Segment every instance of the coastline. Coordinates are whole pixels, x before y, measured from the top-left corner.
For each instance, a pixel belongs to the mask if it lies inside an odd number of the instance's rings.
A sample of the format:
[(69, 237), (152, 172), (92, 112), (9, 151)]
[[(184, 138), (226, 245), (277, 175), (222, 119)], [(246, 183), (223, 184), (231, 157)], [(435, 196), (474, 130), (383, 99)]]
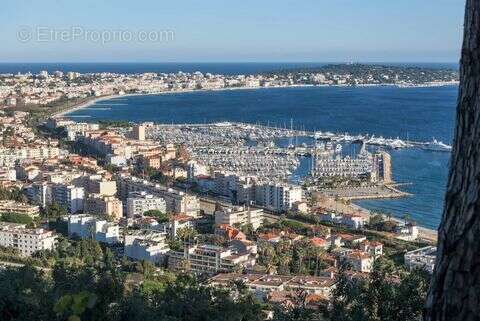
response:
[[(309, 87), (353, 87), (349, 85), (292, 85), (290, 86), (260, 87), (235, 87), (211, 89), (188, 89), (172, 91), (151, 92), (145, 93), (130, 93), (119, 95), (111, 95), (95, 97), (90, 97), (90, 100), (67, 109), (55, 114), (54, 117), (68, 116), (69, 113), (91, 106), (99, 102), (117, 98), (133, 96), (143, 96), (171, 94), (177, 94), (201, 92), (210, 92), (234, 90), (252, 90), (265, 89), (286, 88)], [(421, 238), (435, 242), (437, 239), (437, 231), (422, 226), (418, 226)], [(450, 86), (456, 85), (456, 83), (447, 82), (449, 83), (440, 83), (430, 86), (422, 85), (414, 86), (410, 86), (407, 88), (416, 88)], [(406, 88), (401, 86), (393, 84), (376, 84), (374, 85), (358, 85), (357, 87), (391, 87)], [(350, 204), (355, 207), (357, 212), (359, 211), (366, 216), (370, 217), (372, 213), (367, 208), (361, 207), (355, 204)], [(398, 222), (403, 222), (403, 220), (399, 218), (392, 218), (392, 219)]]
[(154, 95), (173, 94), (179, 94), (197, 92), (210, 92), (236, 90), (254, 90), (284, 88), (282, 89), (288, 88), (323, 87), (386, 87), (409, 88), (425, 88), (440, 87), (458, 85), (459, 81), (454, 81), (450, 82), (437, 82), (422, 84), (411, 85), (393, 84), (383, 83), (385, 84), (359, 84), (354, 86), (346, 84), (333, 84), (335, 85), (328, 84), (322, 85), (304, 84), (280, 86), (264, 87), (234, 87), (210, 89), (189, 89), (170, 91), (149, 92), (143, 93), (114, 94), (105, 96), (94, 97), (90, 100), (73, 106), (52, 115), (52, 117), (63, 117), (68, 115), (69, 113), (86, 108), (98, 102), (121, 97), (144, 96)]
[[(345, 214), (352, 214), (359, 215), (363, 217), (368, 220), (374, 213), (370, 210), (360, 206), (352, 202), (347, 204), (341, 199), (337, 200), (336, 202), (334, 198), (321, 194), (324, 196), (317, 199), (317, 205), (320, 205), (321, 207), (336, 211), (339, 211)], [(433, 243), (437, 243), (438, 235), (437, 231), (429, 228), (418, 225), (419, 235), (419, 239), (425, 240)], [(401, 218), (391, 216), (391, 219), (398, 223), (405, 223)]]
[[(419, 239), (428, 241), (434, 243), (436, 243), (438, 239), (438, 232), (435, 230), (431, 229), (418, 225), (417, 225), (419, 233)], [(372, 212), (369, 210), (358, 205), (351, 203), (351, 207), (352, 206), (357, 209), (361, 213), (368, 219), (372, 216)], [(391, 219), (397, 223), (403, 224), (404, 222), (405, 221), (397, 217), (392, 216)]]

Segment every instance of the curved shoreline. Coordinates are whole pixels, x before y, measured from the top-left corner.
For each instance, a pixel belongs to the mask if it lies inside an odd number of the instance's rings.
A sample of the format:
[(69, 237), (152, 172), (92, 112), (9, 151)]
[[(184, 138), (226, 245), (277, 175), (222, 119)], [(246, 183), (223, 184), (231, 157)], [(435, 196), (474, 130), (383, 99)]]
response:
[[(379, 85), (361, 85), (357, 86), (341, 85), (300, 85), (286, 86), (264, 87), (236, 87), (230, 88), (208, 89), (193, 89), (172, 91), (168, 91), (145, 93), (132, 93), (120, 95), (111, 95), (92, 98), (91, 100), (57, 114), (55, 116), (68, 116), (72, 112), (86, 108), (100, 102), (118, 98), (136, 96), (159, 96), (167, 94), (174, 94), (195, 93), (197, 92), (202, 93), (223, 91), (236, 90), (249, 90), (272, 89), (300, 88), (305, 87), (384, 87), (411, 88), (440, 87), (444, 87), (457, 85), (454, 83), (443, 83), (430, 86), (426, 86), (422, 85), (405, 87), (389, 84)], [(424, 239), (435, 241), (437, 237), (437, 232), (433, 229), (419, 225), (421, 236)], [(370, 213), (371, 211), (367, 208), (354, 204), (355, 207), (365, 213)], [(400, 217), (396, 217), (395, 220), (399, 222), (403, 222)]]
[(235, 87), (212, 89), (191, 89), (171, 91), (166, 91), (146, 93), (136, 93), (118, 94), (95, 97), (88, 101), (64, 110), (60, 112), (53, 114), (53, 117), (64, 117), (71, 113), (93, 105), (98, 102), (123, 97), (156, 95), (173, 94), (178, 94), (198, 92), (214, 92), (218, 91), (241, 90), (279, 89), (294, 88), (317, 87), (321, 88), (330, 87), (395, 87), (404, 89), (405, 88), (430, 88), (450, 86), (458, 85), (458, 82), (441, 82), (437, 83), (430, 83), (415, 85), (384, 84), (361, 84), (353, 86), (351, 85), (315, 85), (311, 84), (282, 86), (262, 87)]

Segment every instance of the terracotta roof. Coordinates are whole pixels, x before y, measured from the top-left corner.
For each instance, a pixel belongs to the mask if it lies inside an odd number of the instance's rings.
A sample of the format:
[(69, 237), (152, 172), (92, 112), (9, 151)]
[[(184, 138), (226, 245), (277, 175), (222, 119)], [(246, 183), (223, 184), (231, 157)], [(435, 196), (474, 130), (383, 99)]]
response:
[(329, 243), (328, 242), (328, 241), (322, 238), (318, 237), (314, 237), (310, 239), (310, 242), (314, 245), (320, 247), (322, 247)]
[(174, 221), (185, 222), (193, 220), (194, 218), (191, 216), (183, 214), (176, 214), (172, 216), (171, 215), (171, 220)]

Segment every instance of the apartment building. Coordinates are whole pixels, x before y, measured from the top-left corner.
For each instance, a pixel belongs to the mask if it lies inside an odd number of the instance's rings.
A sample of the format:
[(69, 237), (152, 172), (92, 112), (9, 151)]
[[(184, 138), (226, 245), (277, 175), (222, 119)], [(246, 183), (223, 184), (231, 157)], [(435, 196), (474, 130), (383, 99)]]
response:
[(355, 229), (362, 229), (365, 225), (367, 223), (367, 219), (364, 216), (352, 214), (346, 214), (341, 216), (341, 224), (343, 224), (350, 228)]
[(124, 236), (124, 255), (129, 258), (136, 260), (144, 260), (156, 264), (163, 264), (167, 258), (167, 254), (170, 250), (166, 233), (149, 230), (134, 230)]
[(23, 203), (10, 200), (0, 200), (0, 213), (17, 213), (27, 215), (31, 217), (35, 217), (39, 215), (39, 210), (40, 212), (39, 206), (33, 205), (27, 203)]
[(60, 154), (60, 150), (58, 147), (54, 146), (23, 146), (19, 151), (22, 156), (22, 158), (29, 159), (45, 159), (58, 157)]
[(50, 185), (46, 182), (36, 182), (32, 184), (24, 187), (24, 191), (28, 199), (31, 203), (38, 204), (40, 207), (45, 208), (47, 204), (51, 203), (51, 190)]
[(167, 208), (166, 207), (166, 203), (164, 199), (160, 197), (155, 196), (144, 191), (140, 192), (131, 192), (127, 200), (127, 217), (133, 217), (137, 215), (143, 215), (144, 212), (151, 210), (158, 210), (165, 213)]
[(436, 260), (437, 247), (433, 246), (429, 246), (421, 248), (405, 253), (404, 258), (405, 264), (409, 270), (417, 268), (424, 269), (432, 274), (435, 266)]
[(247, 224), (251, 224), (254, 230), (255, 230), (261, 226), (263, 222), (263, 209), (253, 209), (248, 207), (244, 207), (236, 206), (238, 207), (226, 208), (222, 208), (215, 211), (215, 224), (219, 225), (226, 224), (232, 226), (239, 226)]
[(170, 221), (163, 224), (165, 231), (167, 231), (170, 235), (173, 238), (177, 236), (177, 232), (182, 229), (190, 228), (194, 228), (195, 226), (195, 219), (194, 217), (182, 214), (178, 214), (171, 217)]
[(67, 124), (61, 127), (64, 127), (67, 133), (67, 137), (70, 141), (74, 141), (75, 140), (77, 136), (83, 135), (88, 131), (94, 131), (99, 130), (99, 124), (92, 123), (74, 122), (76, 123)]
[(229, 272), (234, 271), (236, 267), (242, 267), (249, 268), (254, 266), (256, 261), (255, 256), (248, 252), (240, 252), (232, 247), (226, 248), (219, 246), (207, 244), (197, 245), (184, 248), (184, 251), (170, 251), (168, 255), (168, 267), (173, 270), (182, 269), (187, 269), (194, 272), (199, 273), (214, 274), (220, 272)]
[(21, 224), (0, 222), (0, 246), (13, 248), (19, 251), (22, 256), (30, 256), (34, 253), (40, 250), (53, 250), (55, 246), (56, 236), (53, 231), (49, 231), (42, 228), (26, 228), (26, 224)]
[(58, 184), (54, 184), (51, 188), (52, 201), (66, 208), (69, 213), (73, 214), (81, 212), (84, 210), (84, 206), (85, 194), (83, 187), (76, 187), (73, 185)]
[(383, 255), (383, 245), (381, 242), (375, 241), (369, 241), (367, 240), (360, 243), (360, 250), (364, 251), (364, 252), (368, 253), (375, 258), (377, 258)]
[(360, 250), (353, 250), (351, 251), (346, 251), (340, 255), (340, 258), (344, 260), (348, 264), (351, 266), (352, 270), (359, 272), (365, 272), (369, 273), (373, 269), (374, 257), (368, 253), (364, 252)]
[(375, 154), (374, 155), (374, 167), (376, 171), (377, 180), (383, 181), (386, 184), (392, 183), (393, 179), (392, 178), (392, 173), (391, 158), (390, 154), (384, 151), (382, 151)]
[(133, 130), (132, 135), (133, 139), (139, 140), (140, 141), (144, 141), (145, 139), (145, 126), (143, 125), (138, 124), (138, 125), (133, 126)]
[(255, 198), (256, 204), (267, 208), (273, 211), (279, 212), (286, 211), (292, 208), (294, 203), (302, 200), (302, 190), (300, 186), (291, 184), (275, 182), (264, 182), (256, 185), (255, 190)]
[(115, 220), (120, 220), (123, 216), (123, 203), (117, 198), (113, 196), (104, 196), (100, 194), (90, 194), (85, 202), (85, 206), (84, 211), (87, 213), (105, 215), (111, 217)]
[(80, 214), (76, 215), (68, 215), (68, 236), (77, 236), (83, 239), (94, 239), (99, 242), (103, 243), (112, 244), (118, 243), (120, 239), (119, 225), (115, 223), (105, 221), (94, 216), (86, 214)]
[(187, 162), (187, 177), (189, 180), (193, 180), (198, 176), (205, 176), (209, 175), (209, 171), (208, 167), (194, 160), (191, 160)]
[(130, 192), (139, 192), (144, 191), (157, 197), (163, 198), (165, 200), (167, 213), (184, 214), (197, 217), (200, 211), (200, 201), (195, 195), (191, 195), (174, 189), (165, 187), (139, 178), (126, 175), (121, 175), (114, 177), (117, 183), (118, 195), (122, 201), (126, 202)]
[(90, 193), (95, 194), (99, 194), (105, 196), (112, 196), (116, 195), (117, 189), (116, 182), (114, 181), (104, 179), (98, 175), (99, 176), (91, 176), (86, 183), (86, 190)]

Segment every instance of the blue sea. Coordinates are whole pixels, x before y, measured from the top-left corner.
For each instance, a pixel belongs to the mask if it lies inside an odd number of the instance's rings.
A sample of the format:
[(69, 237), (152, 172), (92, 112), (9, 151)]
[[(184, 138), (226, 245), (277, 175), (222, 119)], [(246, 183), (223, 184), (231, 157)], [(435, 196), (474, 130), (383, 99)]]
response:
[[(421, 88), (371, 87), (309, 87), (223, 91), (123, 97), (101, 102), (70, 114), (75, 120), (90, 121), (105, 120), (152, 121), (163, 123), (198, 123), (224, 121), (237, 121), (289, 127), (291, 118), (295, 128), (339, 132), (348, 132), (352, 134), (373, 134), (377, 136), (407, 138), (412, 140), (429, 141), (435, 138), (449, 144), (452, 142), (457, 93), (457, 86)], [(387, 212), (399, 217), (408, 214), (421, 225), (430, 228), (437, 228), (440, 221), (448, 172), (449, 154), (415, 149), (391, 150), (394, 179), (400, 183), (412, 183), (401, 188), (414, 196), (392, 200), (372, 200), (356, 202), (369, 209)], [(291, 68), (318, 66), (323, 64), (262, 63), (198, 64), (191, 63), (179, 64), (129, 64), (0, 64), (0, 73), (33, 72), (44, 70), (51, 72), (55, 70), (86, 72), (115, 72), (119, 73), (197, 71), (226, 74), (249, 74)], [(457, 68), (457, 64), (413, 64), (433, 68), (443, 67)], [(308, 164), (303, 161), (298, 173), (307, 172)]]
[[(188, 72), (200, 71), (206, 73), (231, 75), (240, 74), (254, 74), (287, 69), (323, 66), (328, 63), (317, 62), (301, 63), (297, 62), (271, 63), (266, 62), (252, 63), (235, 62), (227, 63), (137, 63), (126, 62), (120, 63), (12, 63), (0, 63), (0, 74), (7, 73), (31, 73), (36, 74), (44, 70), (50, 73), (59, 70), (65, 72), (71, 71), (83, 73), (93, 73), (110, 72), (128, 74), (149, 72), (164, 73), (175, 73), (179, 71)], [(445, 68), (458, 69), (458, 63), (402, 63), (380, 62), (380, 64), (403, 66), (417, 66), (429, 68)]]

